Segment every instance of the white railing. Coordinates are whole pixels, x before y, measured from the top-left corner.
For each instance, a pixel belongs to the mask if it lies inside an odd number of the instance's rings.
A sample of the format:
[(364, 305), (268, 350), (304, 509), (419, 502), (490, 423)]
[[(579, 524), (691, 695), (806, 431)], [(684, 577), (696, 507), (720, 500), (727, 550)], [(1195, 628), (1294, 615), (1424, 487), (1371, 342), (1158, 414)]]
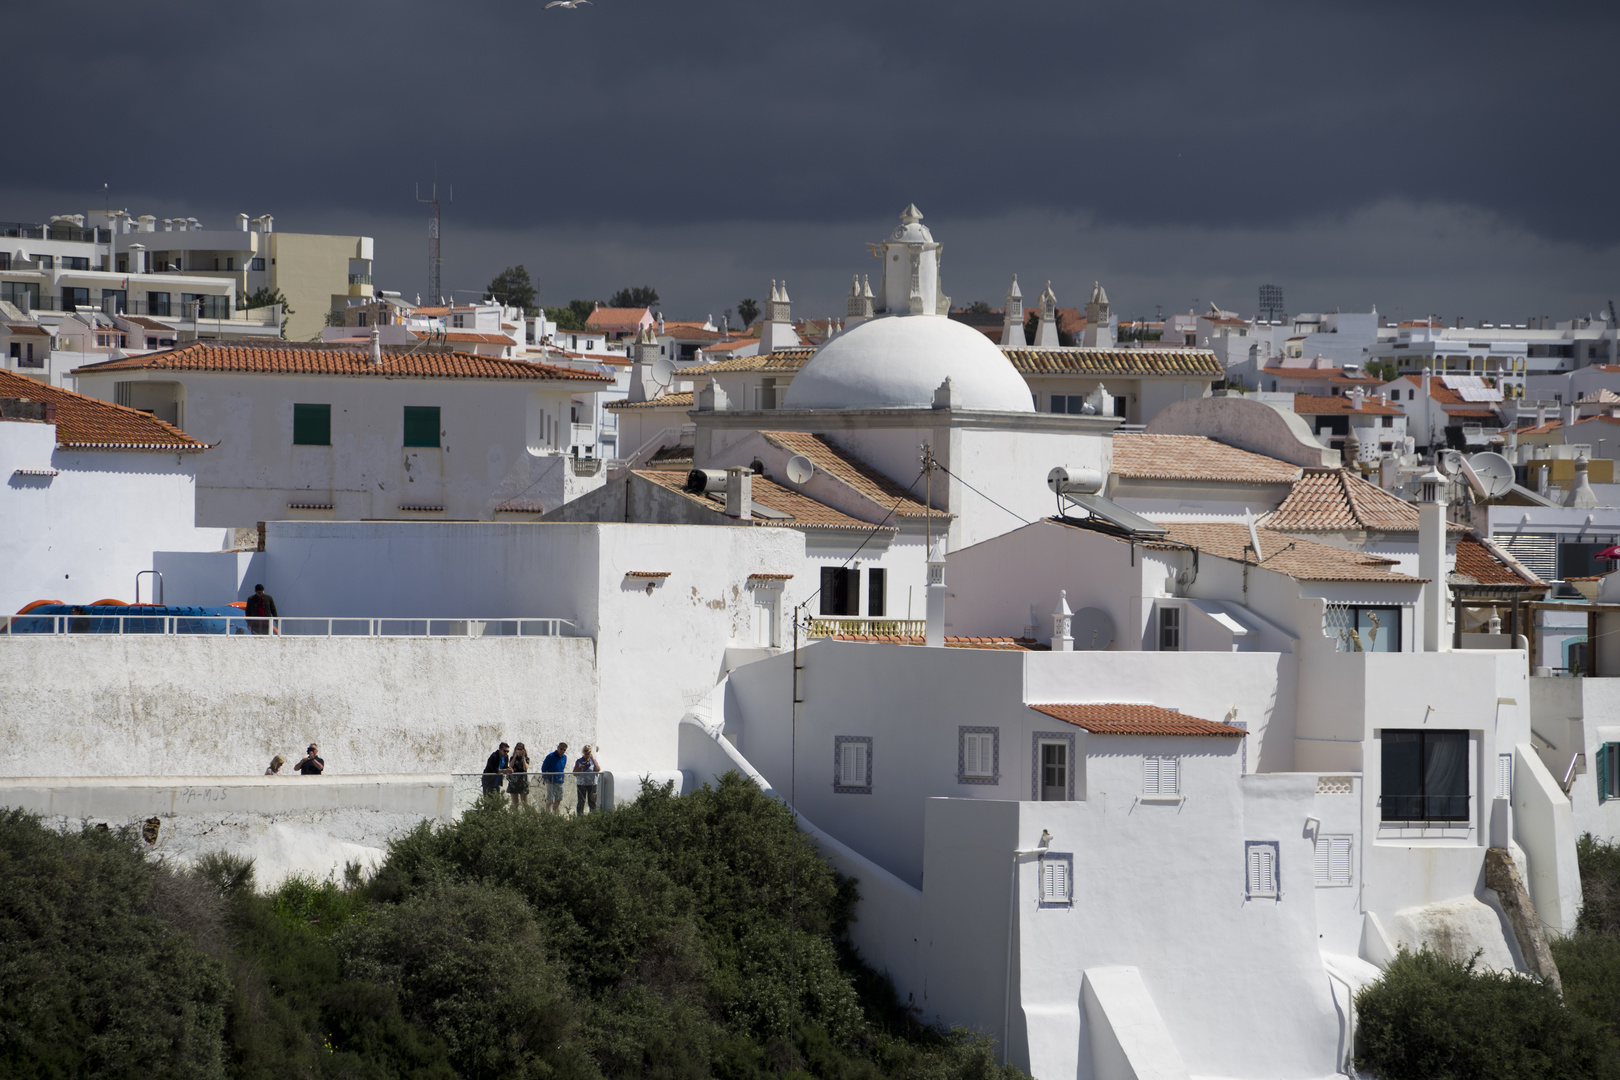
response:
[(834, 636), (868, 636), (914, 638), (921, 639), (926, 637), (926, 620), (871, 617), (816, 616), (811, 618), (808, 633), (809, 638), (820, 638)]
[(389, 617), (294, 617), (252, 618), (236, 616), (144, 614), (122, 615), (82, 614), (29, 614), (0, 617), (0, 634), (31, 635), (114, 634), (358, 637), (489, 637), (580, 636), (578, 625), (571, 620), (556, 618), (460, 619)]

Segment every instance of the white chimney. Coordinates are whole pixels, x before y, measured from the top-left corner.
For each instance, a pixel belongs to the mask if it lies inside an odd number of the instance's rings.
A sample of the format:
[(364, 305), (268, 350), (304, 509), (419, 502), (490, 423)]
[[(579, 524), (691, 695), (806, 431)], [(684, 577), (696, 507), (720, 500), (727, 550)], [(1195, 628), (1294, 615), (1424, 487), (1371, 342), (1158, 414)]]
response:
[(237, 213), (236, 218), (238, 225), (238, 229), (243, 232), (249, 232), (249, 218), (247, 214), (243, 213)]
[(1071, 634), (1072, 612), (1066, 600), (1066, 590), (1060, 590), (1059, 604), (1052, 614), (1053, 626), (1053, 634), (1050, 640), (1051, 651), (1073, 651), (1073, 639)]
[(727, 516), (742, 521), (752, 521), (751, 498), (752, 470), (747, 468), (734, 466), (726, 469), (725, 512)]
[(926, 631), (925, 644), (930, 647), (944, 647), (944, 633), (945, 584), (944, 575), (946, 558), (944, 538), (934, 540), (928, 555), (926, 599)]
[(1448, 596), (1445, 559), (1446, 552), (1445, 477), (1432, 468), (1420, 478), (1418, 499), (1419, 517), (1419, 555), (1418, 576), (1424, 579), (1421, 607), (1423, 652), (1449, 651), (1449, 643), (1444, 634)]
[(381, 364), (382, 358), (380, 336), (380, 331), (378, 327), (373, 326), (370, 333), (369, 358), (371, 364)]
[(1575, 478), (1565, 502), (1566, 507), (1593, 508), (1600, 504), (1589, 483), (1588, 472), (1588, 462), (1585, 456), (1575, 458)]

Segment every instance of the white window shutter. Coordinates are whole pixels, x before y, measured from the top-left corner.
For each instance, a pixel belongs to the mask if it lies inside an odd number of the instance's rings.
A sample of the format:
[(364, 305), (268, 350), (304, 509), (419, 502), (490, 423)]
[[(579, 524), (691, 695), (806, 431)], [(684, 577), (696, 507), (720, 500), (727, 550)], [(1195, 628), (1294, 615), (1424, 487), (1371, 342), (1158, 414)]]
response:
[(1166, 757), (1161, 759), (1159, 771), (1160, 775), (1160, 794), (1171, 795), (1179, 794), (1179, 757)]
[(840, 766), (840, 783), (844, 786), (855, 786), (859, 784), (857, 768), (859, 752), (862, 748), (859, 744), (851, 742), (841, 743)]
[(1327, 837), (1320, 837), (1315, 840), (1314, 851), (1314, 862), (1313, 871), (1316, 884), (1322, 885), (1331, 883), (1331, 853), (1332, 839)]
[(1331, 837), (1330, 870), (1330, 879), (1335, 884), (1349, 884), (1351, 880), (1351, 838), (1347, 836)]
[(1159, 791), (1159, 758), (1150, 755), (1144, 758), (1144, 784), (1143, 789), (1145, 795), (1157, 795)]
[(1513, 754), (1499, 754), (1498, 761), (1496, 791), (1496, 798), (1511, 800), (1513, 765)]
[(1263, 890), (1266, 895), (1275, 895), (1277, 891), (1276, 880), (1275, 854), (1272, 848), (1267, 847), (1261, 849), (1262, 855), (1262, 882)]
[(862, 743), (848, 744), (852, 751), (852, 759), (853, 767), (851, 776), (847, 783), (852, 786), (865, 786), (867, 773), (867, 746)]
[(1043, 900), (1050, 900), (1053, 894), (1057, 863), (1049, 861), (1042, 862), (1042, 894)]
[(1247, 873), (1248, 879), (1248, 892), (1251, 896), (1261, 894), (1261, 863), (1262, 849), (1257, 846), (1249, 848)]
[(1054, 869), (1053, 880), (1053, 893), (1051, 899), (1057, 902), (1068, 901), (1067, 863), (1060, 861), (1054, 861), (1052, 865)]

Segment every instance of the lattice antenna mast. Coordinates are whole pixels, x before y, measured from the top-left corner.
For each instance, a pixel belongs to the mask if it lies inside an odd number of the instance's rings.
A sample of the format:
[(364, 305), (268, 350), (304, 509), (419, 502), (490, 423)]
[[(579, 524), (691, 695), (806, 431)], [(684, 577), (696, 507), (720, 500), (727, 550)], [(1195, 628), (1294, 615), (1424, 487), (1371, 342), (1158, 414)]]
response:
[[(431, 304), (443, 304), (441, 241), (441, 205), (435, 180), (431, 189), (431, 198), (425, 199), (421, 198), (419, 184), (416, 189), (416, 202), (431, 205), (431, 213), (429, 221), (429, 243), (428, 294)], [(453, 186), (451, 186), (445, 201), (453, 202)]]

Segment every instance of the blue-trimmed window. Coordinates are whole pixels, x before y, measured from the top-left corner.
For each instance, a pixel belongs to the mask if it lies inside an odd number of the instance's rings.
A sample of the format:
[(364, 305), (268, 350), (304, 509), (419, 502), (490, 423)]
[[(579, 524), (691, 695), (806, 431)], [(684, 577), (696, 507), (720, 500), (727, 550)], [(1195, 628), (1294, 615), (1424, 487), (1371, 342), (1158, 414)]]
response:
[(1620, 743), (1604, 743), (1599, 745), (1596, 754), (1596, 779), (1599, 804), (1620, 797)]
[(1074, 732), (1037, 732), (1032, 737), (1031, 800), (1036, 801), (1073, 801), (1075, 797), (1075, 780), (1078, 764), (1075, 753), (1076, 743)]
[(995, 785), (999, 783), (999, 728), (984, 726), (959, 726), (957, 779), (959, 784)]
[(1038, 865), (1039, 878), (1038, 907), (1073, 907), (1073, 853), (1047, 852), (1041, 855)]
[(834, 743), (834, 793), (870, 794), (872, 789), (872, 736), (835, 736)]

